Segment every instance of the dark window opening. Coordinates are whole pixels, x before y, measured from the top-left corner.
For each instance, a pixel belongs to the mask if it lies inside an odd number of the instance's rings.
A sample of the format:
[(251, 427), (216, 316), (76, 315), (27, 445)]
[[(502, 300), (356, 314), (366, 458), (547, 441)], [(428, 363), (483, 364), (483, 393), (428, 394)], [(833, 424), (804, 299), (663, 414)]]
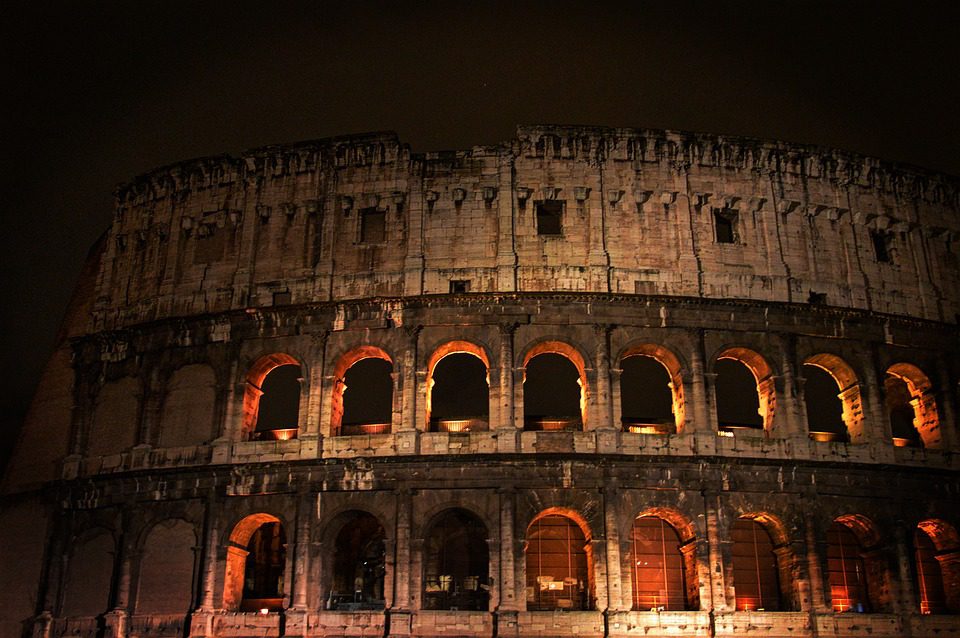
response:
[(218, 229), (215, 224), (201, 224), (197, 230), (197, 237), (194, 251), (193, 260), (193, 264), (203, 264), (215, 262), (221, 260), (225, 253), (227, 247), (229, 232), (224, 229)]
[(273, 305), (278, 306), (291, 304), (292, 298), (290, 291), (274, 292), (273, 295)]
[(766, 529), (758, 522), (748, 519), (739, 519), (733, 526), (731, 533), (733, 574), (737, 611), (781, 611), (779, 570), (772, 540)]
[(673, 412), (673, 395), (670, 385), (670, 376), (662, 364), (654, 358), (646, 356), (629, 356), (620, 363), (622, 371), (620, 376), (622, 421), (623, 428), (632, 432), (665, 434), (675, 432), (675, 418)]
[(433, 383), (431, 394), (431, 430), (453, 432), (484, 430), (488, 429), (489, 415), (489, 391), (486, 366), (478, 357), (467, 353), (453, 353), (441, 359), (435, 366), (432, 377)]
[(892, 263), (892, 255), (890, 250), (892, 238), (891, 233), (877, 230), (873, 230), (870, 234), (875, 254), (876, 261), (880, 263)]
[(936, 548), (929, 535), (923, 529), (916, 529), (914, 534), (915, 562), (917, 577), (919, 605), (921, 614), (939, 614), (948, 612), (941, 565), (936, 556)]
[(736, 231), (736, 225), (738, 218), (738, 214), (736, 210), (727, 208), (721, 209), (714, 209), (714, 217), (716, 237), (717, 243), (737, 243), (738, 239)]
[(825, 433), (823, 438), (837, 441), (848, 441), (849, 437), (843, 418), (843, 407), (842, 400), (838, 397), (839, 388), (835, 379), (829, 372), (815, 365), (805, 364), (803, 369), (805, 378), (804, 391), (804, 397), (807, 415), (809, 433)]
[(450, 292), (451, 294), (466, 293), (470, 291), (470, 280), (450, 280), (449, 284)]
[(537, 230), (538, 235), (558, 236), (562, 234), (562, 224), (563, 202), (555, 200), (535, 201)]
[(715, 367), (716, 376), (715, 389), (719, 430), (730, 432), (743, 429), (763, 429), (763, 420), (759, 412), (759, 398), (756, 379), (750, 369), (740, 361), (729, 359), (719, 359)]
[(565, 516), (553, 515), (540, 518), (532, 524), (527, 535), (526, 564), (526, 585), (527, 609), (533, 611), (564, 610), (589, 610), (592, 606), (585, 537), (579, 526)]
[(392, 364), (384, 359), (370, 358), (361, 360), (351, 366), (344, 376), (342, 428), (342, 434), (370, 434), (389, 433), (392, 420), (393, 404), (393, 393)]
[(581, 396), (580, 377), (576, 366), (568, 359), (562, 355), (554, 353), (544, 353), (534, 357), (527, 363), (525, 380), (523, 386), (525, 430), (579, 430), (581, 426)]
[(884, 383), (886, 409), (890, 420), (893, 442), (897, 447), (923, 447), (922, 441), (919, 433), (915, 426), (915, 409), (911, 403), (912, 397), (908, 385), (901, 379), (893, 375), (887, 374)]
[(427, 537), (424, 559), (424, 609), (439, 610), (467, 610), (486, 611), (488, 606), (490, 580), (488, 575), (489, 563), (486, 527), (473, 516), (461, 510), (455, 510), (445, 514), (432, 528)]
[(381, 243), (385, 242), (386, 232), (386, 213), (375, 208), (365, 208), (360, 211), (360, 220), (361, 226), (360, 239), (361, 243)]
[(633, 586), (633, 609), (642, 611), (653, 610), (684, 610), (688, 608), (685, 585), (685, 566), (683, 557), (680, 551), (680, 539), (675, 529), (663, 519), (655, 517), (643, 517), (635, 520), (631, 537), (631, 579)]
[(871, 611), (868, 597), (867, 574), (862, 556), (863, 550), (855, 534), (845, 524), (834, 522), (827, 532), (827, 572), (833, 611), (837, 613), (850, 612), (864, 613)]
[(334, 549), (333, 582), (325, 605), (327, 609), (347, 611), (376, 610), (384, 609), (385, 544), (385, 533), (377, 518), (363, 512), (344, 525), (336, 539)]
[(261, 386), (262, 395), (259, 400), (256, 424), (252, 438), (259, 440), (271, 440), (295, 438), (298, 426), (302, 374), (300, 366), (289, 364), (276, 367), (266, 375)]
[(274, 610), (282, 608), (282, 600), (284, 593), (285, 547), (286, 542), (282, 525), (277, 522), (269, 522), (262, 525), (254, 532), (246, 548), (249, 553), (246, 557), (244, 568), (244, 580), (242, 592), (241, 611), (257, 611), (264, 608)]

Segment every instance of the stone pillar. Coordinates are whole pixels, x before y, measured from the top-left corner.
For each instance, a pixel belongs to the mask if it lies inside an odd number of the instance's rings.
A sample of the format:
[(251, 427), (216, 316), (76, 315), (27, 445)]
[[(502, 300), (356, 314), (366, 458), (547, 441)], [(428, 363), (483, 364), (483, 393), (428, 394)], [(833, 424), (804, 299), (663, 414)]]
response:
[(310, 533), (313, 514), (312, 501), (309, 494), (301, 494), (298, 500), (296, 516), (296, 542), (294, 554), (294, 572), (292, 598), (291, 603), (293, 608), (297, 610), (307, 610), (308, 585), (311, 572), (310, 565)]
[[(602, 162), (599, 167), (600, 188), (598, 193), (594, 193), (587, 201), (589, 247), (588, 252), (589, 282), (587, 290), (593, 292), (610, 292), (610, 259), (606, 246), (606, 220), (608, 199), (611, 206), (616, 206), (620, 199), (622, 194), (619, 190), (608, 192), (605, 182), (605, 175)], [(604, 144), (603, 140), (599, 139), (597, 144)], [(599, 207), (594, 203), (599, 198)]]
[(701, 600), (701, 609), (718, 612), (731, 611), (735, 608), (730, 605), (733, 600), (732, 582), (728, 582), (727, 571), (731, 565), (731, 542), (728, 536), (722, 540), (720, 530), (718, 494), (710, 492), (703, 492), (709, 562), (708, 568), (709, 574), (709, 586), (707, 590), (709, 597)]
[(407, 233), (407, 252), (404, 263), (404, 293), (409, 296), (423, 294), (424, 255), (423, 251), (424, 217), (425, 202), (422, 188), (411, 191), (407, 207), (407, 217), (409, 225)]
[(707, 386), (707, 375), (704, 363), (702, 336), (698, 330), (694, 335), (693, 347), (690, 353), (690, 367), (689, 378), (690, 388), (689, 399), (693, 406), (686, 411), (694, 421), (693, 432), (709, 433), (713, 437), (716, 427), (715, 398), (712, 391), (712, 382), (715, 378), (715, 374), (710, 376), (711, 386)]
[(326, 345), (329, 333), (324, 331), (323, 333), (312, 336), (309, 352), (310, 361), (305, 401), (301, 401), (301, 427), (298, 436), (303, 439), (321, 439), (321, 398), (326, 389), (324, 383), (324, 371), (326, 363)]
[(204, 547), (202, 557), (201, 588), (201, 603), (199, 611), (212, 612), (218, 608), (215, 599), (217, 573), (220, 567), (218, 562), (220, 527), (214, 501), (210, 498), (206, 504), (204, 535)]
[(514, 536), (515, 514), (515, 491), (510, 486), (498, 489), (500, 516), (500, 527), (499, 531), (500, 541), (499, 600), (498, 611), (505, 611), (514, 612), (521, 609), (521, 600), (520, 593), (523, 589), (517, 587), (516, 576), (515, 552), (516, 544)]
[(940, 553), (935, 556), (940, 566), (946, 600), (945, 601), (948, 612), (955, 613), (960, 610), (960, 550), (956, 550)]
[(594, 328), (596, 343), (594, 358), (594, 367), (596, 371), (596, 379), (595, 398), (592, 402), (594, 410), (593, 414), (589, 415), (591, 423), (589, 429), (597, 429), (608, 430), (613, 429), (613, 412), (610, 388), (610, 366), (609, 337), (612, 326), (597, 324)]
[(935, 385), (938, 389), (935, 396), (939, 419), (942, 444), (942, 449), (946, 451), (958, 451), (960, 447), (960, 433), (956, 416), (957, 407), (954, 402), (956, 383), (952, 385), (947, 363), (940, 357), (937, 362), (937, 380)]
[(826, 543), (817, 539), (825, 539), (825, 534), (821, 533), (809, 508), (815, 507), (815, 503), (806, 503), (808, 509), (805, 513), (804, 520), (807, 567), (809, 578), (809, 608), (812, 613), (830, 613), (832, 601), (827, 600), (828, 584), (825, 580), (823, 568), (826, 562), (827, 550)]
[(503, 292), (513, 291), (517, 289), (517, 278), (516, 274), (517, 260), (515, 245), (515, 218), (514, 157), (508, 153), (497, 153), (499, 190), (496, 202), (498, 226), (497, 231), (497, 254), (496, 261), (497, 273), (496, 290)]
[(873, 457), (879, 461), (894, 460), (894, 453), (892, 447), (892, 431), (890, 423), (885, 407), (884, 398), (883, 377), (876, 374), (875, 357), (871, 355), (864, 363), (863, 368), (864, 382), (861, 386), (861, 400), (864, 417), (863, 426), (864, 442), (871, 445)]
[(396, 508), (395, 561), (394, 570), (394, 591), (393, 608), (402, 611), (410, 610), (411, 529), (412, 521), (412, 494), (409, 489), (402, 489), (395, 492)]
[(895, 580), (899, 589), (895, 610), (904, 616), (919, 613), (919, 604), (915, 587), (915, 575), (913, 567), (913, 545), (908, 536), (908, 529), (903, 521), (896, 521), (894, 528), (894, 539), (896, 551), (898, 570), (898, 576)]
[(613, 366), (610, 370), (610, 392), (611, 418), (611, 428), (618, 431), (623, 431), (622, 420), (622, 395), (621, 380), (622, 368)]
[(794, 370), (794, 356), (795, 346), (790, 337), (784, 337), (780, 344), (780, 354), (782, 373), (782, 383), (774, 386), (780, 385), (779, 399), (774, 409), (783, 414), (783, 419), (778, 419), (775, 412), (774, 419), (783, 429), (779, 436), (807, 440), (806, 426), (800, 417), (800, 407), (798, 403), (797, 386)]
[(618, 487), (614, 482), (604, 487), (604, 518), (606, 546), (607, 598), (608, 596), (607, 610), (613, 612), (630, 609), (629, 605), (625, 606), (622, 588), (622, 581), (620, 545), (620, 540), (618, 524), (619, 516), (619, 509), (618, 505), (620, 501)]
[[(417, 424), (418, 403), (417, 398), (417, 357), (419, 336), (422, 326), (416, 326), (411, 328), (405, 329), (406, 347), (401, 360), (401, 373), (399, 392), (400, 405), (396, 406), (397, 397), (395, 394), (395, 409), (399, 408), (400, 414), (399, 427), (394, 427), (393, 431), (397, 433), (397, 448), (399, 454), (417, 454), (419, 450)], [(395, 413), (394, 426), (397, 426)]]
[(166, 381), (161, 381), (159, 373), (159, 367), (156, 363), (152, 362), (153, 369), (145, 384), (141, 411), (140, 426), (136, 444), (150, 446), (161, 444), (161, 412), (165, 391)]
[(244, 412), (244, 396), (248, 384), (245, 378), (238, 381), (238, 362), (234, 359), (229, 368), (224, 423), (222, 430), (222, 438), (229, 443), (240, 440), (241, 431)]
[[(499, 391), (500, 403), (497, 413), (497, 444), (499, 452), (509, 453), (517, 451), (517, 437), (518, 423), (515, 416), (514, 357), (514, 336), (517, 325), (513, 323), (499, 324)], [(522, 429), (522, 417), (518, 425)]]

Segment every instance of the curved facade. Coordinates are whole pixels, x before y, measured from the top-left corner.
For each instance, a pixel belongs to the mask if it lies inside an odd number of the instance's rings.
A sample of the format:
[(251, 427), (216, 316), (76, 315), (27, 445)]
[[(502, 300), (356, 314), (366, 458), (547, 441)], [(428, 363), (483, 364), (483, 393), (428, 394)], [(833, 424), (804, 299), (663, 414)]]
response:
[(960, 636), (960, 431), (957, 420), (960, 367), (960, 190), (954, 178), (836, 151), (746, 139), (658, 131), (572, 127), (522, 127), (510, 143), (457, 152), (414, 155), (390, 133), (345, 137), (193, 161), (151, 172), (118, 189), (115, 221), (91, 258), (4, 482), (5, 572), (25, 587), (5, 594), (6, 628), (38, 636), (734, 636)]

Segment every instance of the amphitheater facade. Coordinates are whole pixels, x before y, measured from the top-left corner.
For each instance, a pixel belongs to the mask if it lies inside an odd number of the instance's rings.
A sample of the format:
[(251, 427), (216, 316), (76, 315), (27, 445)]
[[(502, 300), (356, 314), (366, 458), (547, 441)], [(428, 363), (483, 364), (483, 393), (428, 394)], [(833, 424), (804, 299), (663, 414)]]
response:
[(635, 129), (532, 126), (502, 145), (415, 155), (391, 133), (349, 136), (191, 161), (156, 170), (118, 188), (114, 221), (90, 256), (3, 483), (0, 634), (38, 638), (326, 636), (496, 637), (637, 636), (960, 636), (960, 393), (960, 182), (955, 178), (833, 150), (740, 138)]

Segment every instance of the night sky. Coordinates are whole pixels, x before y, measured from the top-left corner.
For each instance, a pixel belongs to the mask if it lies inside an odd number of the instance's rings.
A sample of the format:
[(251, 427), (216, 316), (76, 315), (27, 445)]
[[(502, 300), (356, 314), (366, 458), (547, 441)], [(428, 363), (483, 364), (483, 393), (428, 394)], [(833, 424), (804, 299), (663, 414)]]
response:
[(87, 250), (110, 223), (113, 186), (152, 168), (185, 159), (278, 143), (375, 130), (394, 130), (418, 152), (491, 144), (511, 138), (517, 123), (591, 124), (666, 128), (772, 138), (838, 147), (960, 175), (960, 125), (957, 121), (960, 6), (955, 2), (903, 2), (893, 6), (871, 2), (636, 2), (617, 4), (557, 2), (264, 3), (222, 2), (27, 2), (6, 0), (0, 9), (0, 43), (4, 68), (2, 285), (3, 432), (14, 433), (26, 409)]

